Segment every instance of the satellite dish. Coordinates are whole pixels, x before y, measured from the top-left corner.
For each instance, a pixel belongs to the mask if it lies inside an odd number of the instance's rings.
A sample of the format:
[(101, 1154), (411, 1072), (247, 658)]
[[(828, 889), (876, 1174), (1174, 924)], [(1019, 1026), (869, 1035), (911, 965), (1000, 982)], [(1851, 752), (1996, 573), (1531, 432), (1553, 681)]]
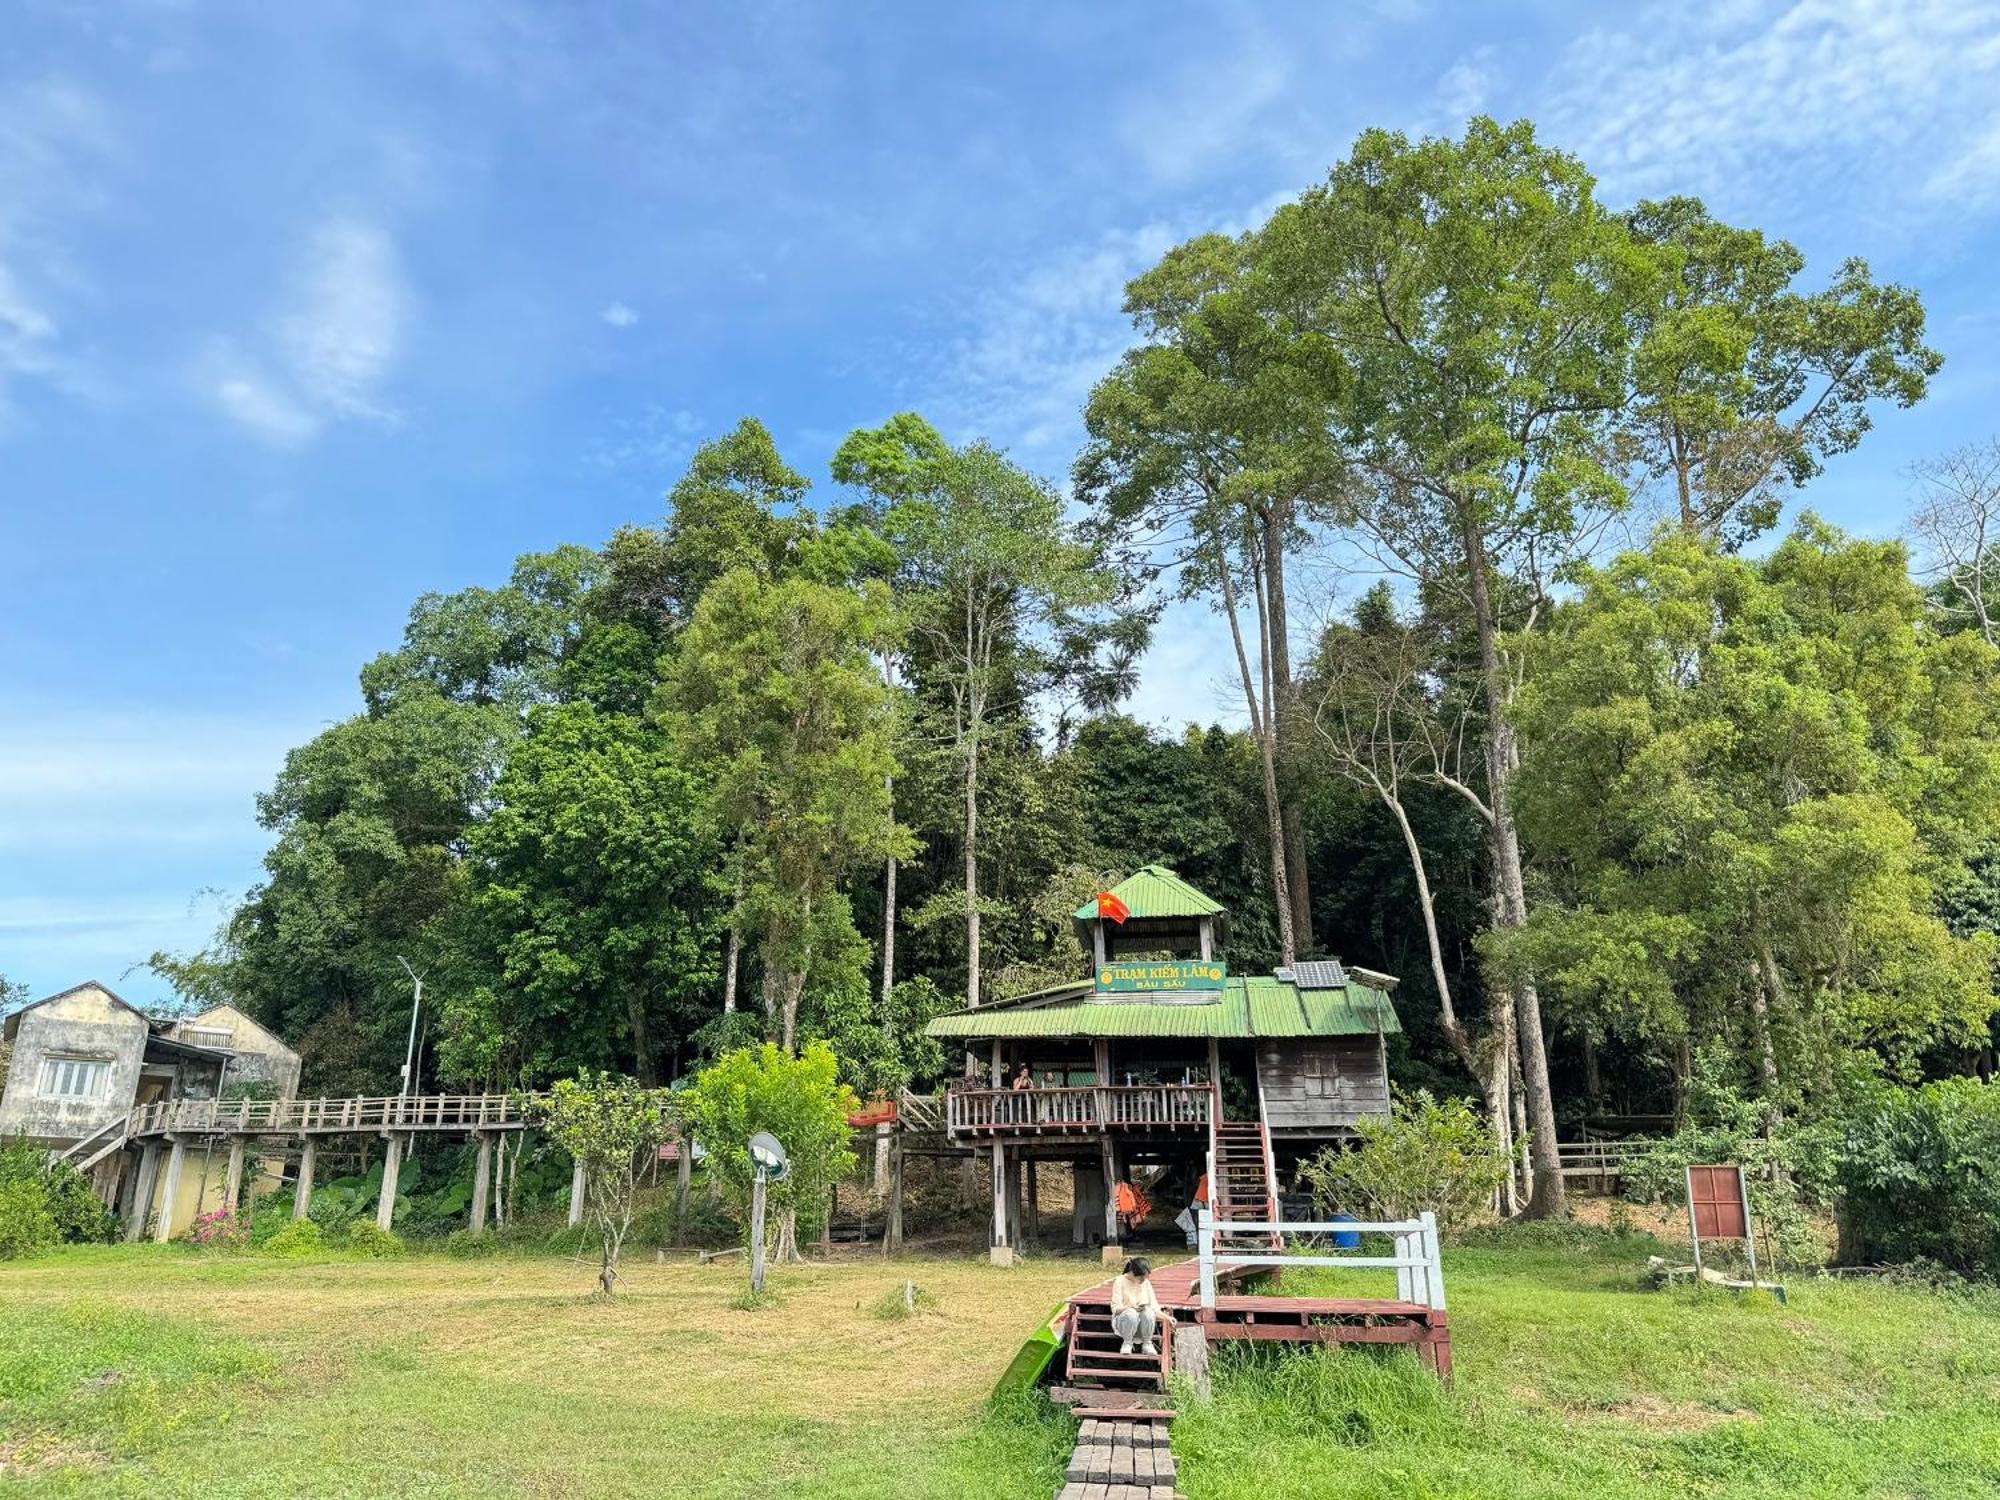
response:
[(758, 1132), (751, 1137), (748, 1144), (749, 1153), (754, 1163), (766, 1173), (768, 1180), (782, 1181), (788, 1172), (788, 1159), (782, 1144), (768, 1132)]

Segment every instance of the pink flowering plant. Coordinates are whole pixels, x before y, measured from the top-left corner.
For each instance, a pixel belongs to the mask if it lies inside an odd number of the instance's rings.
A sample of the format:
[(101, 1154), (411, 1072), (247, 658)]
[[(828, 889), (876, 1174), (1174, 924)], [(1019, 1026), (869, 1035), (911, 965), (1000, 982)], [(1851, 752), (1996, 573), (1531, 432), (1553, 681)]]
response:
[(242, 1248), (249, 1243), (250, 1227), (248, 1217), (226, 1208), (222, 1208), (198, 1216), (189, 1227), (188, 1238), (191, 1243), (204, 1248), (221, 1250)]

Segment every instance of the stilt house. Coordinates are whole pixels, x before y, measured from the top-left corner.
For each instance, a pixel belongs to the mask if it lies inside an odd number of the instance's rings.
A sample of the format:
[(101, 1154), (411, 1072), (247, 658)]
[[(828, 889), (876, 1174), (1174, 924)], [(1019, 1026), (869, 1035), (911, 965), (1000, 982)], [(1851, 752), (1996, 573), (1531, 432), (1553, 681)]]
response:
[[(1089, 977), (937, 1018), (929, 1034), (963, 1044), (984, 1070), (947, 1091), (944, 1125), (952, 1141), (991, 1155), (994, 1189), (993, 1244), (1003, 1258), (1019, 1237), (1022, 1165), (1054, 1160), (1073, 1164), (1076, 1200), (1076, 1242), (1116, 1239), (1116, 1183), (1139, 1167), (1167, 1168), (1161, 1179), (1189, 1195), (1202, 1172), (1214, 1172), (1217, 1212), (1247, 1219), (1276, 1216), (1279, 1186), (1299, 1157), (1349, 1137), (1357, 1120), (1389, 1112), (1385, 1038), (1401, 1029), (1389, 995), (1395, 979), (1331, 961), (1298, 964), (1271, 975), (1233, 975), (1226, 961), (1226, 914), (1219, 904), (1162, 866), (1148, 866), (1116, 886), (1105, 905), (1126, 915), (1113, 921), (1094, 900), (1074, 913), (1080, 936), (1094, 963)], [(1024, 1064), (1033, 1087), (1012, 1086)]]

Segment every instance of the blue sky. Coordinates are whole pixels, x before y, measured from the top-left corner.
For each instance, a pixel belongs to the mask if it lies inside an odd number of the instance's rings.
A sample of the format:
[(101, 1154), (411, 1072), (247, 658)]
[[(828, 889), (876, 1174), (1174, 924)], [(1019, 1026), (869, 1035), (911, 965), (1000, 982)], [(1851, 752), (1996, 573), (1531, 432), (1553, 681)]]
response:
[[(115, 983), (152, 949), (196, 945), (255, 873), (264, 844), (251, 804), (289, 747), (357, 707), (356, 668), (394, 640), (416, 594), (500, 580), (514, 555), (651, 519), (693, 445), (753, 412), (815, 474), (846, 429), (916, 406), (958, 438), (986, 435), (1058, 478), (1077, 444), (1080, 400), (1125, 344), (1121, 283), (1186, 234), (1245, 226), (1316, 179), (1366, 125), (1453, 131), (1470, 111), (1528, 117), (1592, 165), (1612, 201), (1679, 190), (1801, 245), (1814, 281), (1849, 253), (1924, 291), (1947, 368), (1920, 409), (1893, 413), (1814, 489), (1814, 506), (1853, 529), (1890, 534), (1902, 524), (1911, 459), (1997, 432), (2000, 234), (2000, 13), (1986, 0), (1457, 5), (1411, 0), (1289, 6), (1096, 5), (250, 4), (12, 2), (0, 65), (0, 970), (42, 994), (91, 976)], [(1135, 708), (1156, 723), (1227, 716), (1234, 690), (1208, 619), (1187, 610), (1168, 618)], [(161, 998), (149, 976), (131, 975), (128, 996)]]

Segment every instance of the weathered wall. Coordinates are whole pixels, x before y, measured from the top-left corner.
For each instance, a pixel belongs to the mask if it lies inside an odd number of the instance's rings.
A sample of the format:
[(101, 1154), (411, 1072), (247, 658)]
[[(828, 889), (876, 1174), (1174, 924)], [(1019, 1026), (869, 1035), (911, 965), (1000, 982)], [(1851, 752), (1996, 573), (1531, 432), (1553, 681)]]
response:
[[(281, 1098), (295, 1097), (300, 1074), (300, 1056), (275, 1035), (235, 1007), (223, 1004), (175, 1025), (172, 1032), (176, 1039), (204, 1046), (223, 1047), (234, 1054), (226, 1074), (225, 1085), (255, 1081), (272, 1083)], [(224, 1031), (229, 1035), (226, 1041), (219, 1039)]]
[[(49, 1143), (77, 1140), (128, 1114), (132, 1107), (147, 1034), (146, 1021), (96, 986), (86, 986), (20, 1014), (4, 1091), (0, 1096), (0, 1137), (21, 1133)], [(52, 1054), (111, 1061), (112, 1065), (104, 1093), (93, 1099), (42, 1098), (38, 1091), (43, 1061)]]
[(1390, 1106), (1388, 1078), (1379, 1039), (1368, 1037), (1265, 1040), (1258, 1047), (1258, 1070), (1263, 1092), (1265, 1122), (1274, 1131), (1318, 1130), (1330, 1132), (1351, 1126), (1366, 1116), (1387, 1117)]

